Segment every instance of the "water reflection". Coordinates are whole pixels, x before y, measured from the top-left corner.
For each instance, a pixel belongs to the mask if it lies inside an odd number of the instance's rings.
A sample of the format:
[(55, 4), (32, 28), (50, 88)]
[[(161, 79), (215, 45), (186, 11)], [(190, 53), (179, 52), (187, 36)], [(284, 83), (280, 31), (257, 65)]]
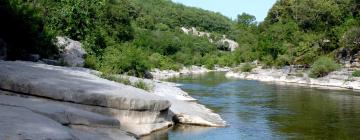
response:
[(214, 140), (218, 139), (222, 140), (257, 139), (356, 139), (358, 134), (360, 134), (360, 96), (356, 93), (351, 91), (337, 90), (332, 91), (291, 85), (279, 85), (254, 81), (238, 80), (225, 78), (224, 73), (211, 73), (206, 75), (196, 76), (190, 76), (173, 79), (169, 81), (180, 83), (183, 89), (199, 100), (200, 103), (204, 104), (218, 113), (231, 125), (225, 128), (211, 128), (191, 126), (180, 126), (159, 132), (146, 138), (146, 140), (156, 139), (163, 140), (181, 140), (185, 139), (194, 140)]

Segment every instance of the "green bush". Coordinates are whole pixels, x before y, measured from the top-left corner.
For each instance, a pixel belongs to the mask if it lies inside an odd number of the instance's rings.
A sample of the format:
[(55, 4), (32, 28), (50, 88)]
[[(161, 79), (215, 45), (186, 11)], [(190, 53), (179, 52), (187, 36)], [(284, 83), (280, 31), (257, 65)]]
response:
[(340, 65), (338, 64), (332, 59), (331, 58), (322, 56), (323, 57), (321, 57), (315, 61), (310, 70), (310, 77), (315, 78), (321, 77), (325, 76), (331, 72), (339, 69), (340, 67)]
[(360, 70), (357, 70), (353, 72), (352, 75), (352, 76), (356, 77), (360, 77)]
[(352, 28), (345, 33), (342, 39), (342, 42), (345, 47), (352, 48), (359, 48), (360, 46), (360, 27), (356, 27)]
[(125, 85), (131, 85), (131, 82), (128, 77), (121, 76), (117, 76), (110, 74), (102, 74), (101, 77), (102, 78), (112, 81), (124, 84)]
[(242, 65), (240, 69), (242, 73), (243, 72), (251, 72), (253, 68), (253, 67), (250, 63), (246, 63)]
[(142, 80), (137, 80), (139, 81), (135, 82), (133, 86), (137, 88), (143, 89), (144, 90), (149, 91), (153, 90), (153, 86), (151, 85), (149, 85)]
[(204, 66), (208, 69), (214, 69), (215, 66), (217, 62), (216, 61), (215, 57), (218, 57), (213, 55), (208, 54), (204, 56), (203, 59)]
[(171, 59), (168, 57), (162, 55), (158, 53), (155, 53), (153, 54), (149, 57), (149, 60), (152, 66), (152, 68), (158, 68), (162, 70), (179, 70), (181, 67), (182, 66), (176, 63)]
[(85, 58), (85, 63), (84, 67), (87, 68), (96, 69), (97, 67), (97, 60), (96, 56), (92, 55), (87, 55)]
[(104, 55), (102, 59), (101, 64), (100, 70), (103, 72), (107, 73), (120, 74), (124, 74), (131, 75), (139, 77), (143, 77), (146, 71), (150, 70), (149, 62), (148, 58), (145, 53), (141, 50), (135, 47), (130, 44), (125, 44), (121, 45), (111, 46), (105, 49)]

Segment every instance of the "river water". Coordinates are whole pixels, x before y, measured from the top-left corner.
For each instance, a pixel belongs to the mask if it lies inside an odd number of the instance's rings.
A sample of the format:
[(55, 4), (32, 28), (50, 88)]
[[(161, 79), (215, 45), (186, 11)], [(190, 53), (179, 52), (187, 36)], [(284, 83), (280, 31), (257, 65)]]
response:
[(181, 88), (197, 99), (199, 103), (203, 104), (212, 109), (226, 120), (229, 126), (224, 128), (208, 128), (193, 126), (178, 126), (174, 128), (153, 134), (145, 139), (174, 140), (241, 140), (296, 139), (360, 139), (360, 94), (355, 92), (346, 90), (328, 90), (289, 85), (283, 85), (253, 81), (233, 79), (225, 78), (225, 73), (217, 72), (201, 75), (187, 76), (171, 79), (169, 81), (181, 84)]

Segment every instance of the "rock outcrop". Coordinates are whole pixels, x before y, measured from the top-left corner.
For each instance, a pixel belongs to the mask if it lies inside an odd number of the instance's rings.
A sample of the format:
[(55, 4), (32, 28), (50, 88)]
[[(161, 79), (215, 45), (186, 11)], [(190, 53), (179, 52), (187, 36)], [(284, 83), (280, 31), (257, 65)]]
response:
[(57, 37), (56, 40), (55, 45), (59, 47), (58, 48), (60, 53), (60, 62), (61, 62), (68, 66), (75, 67), (80, 67), (84, 66), (84, 61), (85, 63), (84, 56), (86, 55), (86, 51), (82, 48), (82, 44), (80, 42), (64, 37)]
[[(138, 82), (140, 80), (153, 87), (150, 93), (163, 97), (170, 101), (172, 105), (170, 108), (170, 117), (174, 119), (177, 123), (193, 125), (197, 125), (215, 127), (221, 127), (226, 126), (226, 123), (220, 116), (204, 106), (195, 102), (197, 100), (190, 96), (185, 92), (178, 88), (176, 84), (154, 80), (141, 79), (134, 77), (128, 77), (131, 82), (134, 83)], [(121, 77), (124, 78), (124, 76)]]
[(232, 40), (228, 39), (224, 37), (224, 38), (217, 42), (223, 45), (227, 45), (225, 46), (231, 51), (235, 51), (237, 47), (238, 49), (239, 45), (237, 42), (236, 42)]
[[(130, 135), (126, 132), (119, 129), (120, 125), (119, 121), (113, 118), (91, 112), (89, 112), (68, 106), (65, 105), (60, 102), (56, 102), (51, 100), (21, 95), (21, 97), (15, 93), (3, 91), (0, 90), (0, 113), (1, 120), (0, 121), (0, 138), (11, 139), (48, 139), (71, 140), (96, 140), (100, 139), (109, 140), (132, 140), (136, 138)], [(114, 129), (118, 131), (117, 135), (122, 137), (121, 138), (109, 137)], [(96, 129), (103, 132), (96, 132), (80, 129), (84, 127), (94, 129)]]
[[(229, 39), (224, 35), (221, 37), (214, 38), (211, 33), (207, 32), (203, 32), (199, 31), (194, 27), (189, 28), (181, 27), (181, 31), (186, 34), (189, 35), (193, 35), (199, 37), (204, 37), (208, 38), (210, 43), (214, 43), (217, 44), (219, 49), (224, 49), (223, 46), (227, 48), (224, 50), (235, 51), (235, 49), (239, 47), (239, 45), (236, 41)], [(220, 46), (222, 47), (219, 47)]]
[[(0, 120), (0, 136), (18, 139), (39, 139), (46, 138), (67, 139), (107, 139), (111, 140), (126, 139), (134, 139), (134, 136), (141, 136), (149, 134), (154, 131), (167, 128), (173, 125), (174, 121), (177, 123), (201, 125), (206, 126), (225, 126), (225, 122), (221, 117), (205, 107), (195, 102), (196, 100), (180, 89), (171, 83), (129, 77), (131, 82), (143, 80), (148, 84), (154, 85), (153, 90), (149, 92), (129, 86), (103, 79), (98, 77), (99, 72), (82, 68), (53, 66), (38, 63), (15, 61), (0, 61), (0, 110), (3, 112), (11, 112), (10, 109), (15, 111), (7, 115), (0, 112), (3, 121)], [(56, 131), (57, 133), (44, 132), (33, 130), (28, 130), (29, 128), (19, 128), (21, 124), (42, 128)], [(21, 113), (26, 115), (21, 116), (17, 116)], [(17, 124), (12, 127), (10, 123)], [(44, 119), (44, 123), (39, 121)], [(20, 135), (23, 137), (15, 137)]]
[[(24, 62), (16, 62), (2, 61), (0, 64), (0, 88), (5, 90), (22, 93), (22, 94), (46, 98), (53, 100), (65, 102), (69, 102), (76, 107), (83, 109), (85, 108), (91, 111), (103, 113), (120, 121), (121, 127), (122, 129), (136, 134), (140, 136), (148, 134), (156, 130), (166, 128), (172, 125), (172, 120), (167, 118), (167, 111), (170, 107), (170, 102), (161, 97), (154, 95), (142, 90), (103, 79), (84, 71), (70, 68), (60, 67), (34, 63)], [(145, 125), (152, 124), (147, 128), (137, 127), (143, 124)], [(131, 131), (136, 130), (136, 132)]]

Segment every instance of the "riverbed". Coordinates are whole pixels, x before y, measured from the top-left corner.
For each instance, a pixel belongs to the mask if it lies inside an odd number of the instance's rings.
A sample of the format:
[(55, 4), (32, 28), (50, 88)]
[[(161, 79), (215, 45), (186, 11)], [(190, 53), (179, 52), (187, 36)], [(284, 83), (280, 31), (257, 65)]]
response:
[(235, 140), (244, 139), (248, 140), (265, 139), (356, 139), (360, 133), (360, 93), (347, 90), (330, 90), (291, 85), (285, 85), (247, 80), (230, 79), (225, 77), (225, 73), (221, 72), (213, 72), (201, 75), (186, 76), (170, 79), (168, 81), (180, 84), (182, 89), (187, 92), (201, 103), (212, 109), (226, 120), (229, 126), (224, 128), (212, 128), (193, 126), (177, 126), (170, 129), (158, 132), (144, 138), (145, 139), (174, 140)]

